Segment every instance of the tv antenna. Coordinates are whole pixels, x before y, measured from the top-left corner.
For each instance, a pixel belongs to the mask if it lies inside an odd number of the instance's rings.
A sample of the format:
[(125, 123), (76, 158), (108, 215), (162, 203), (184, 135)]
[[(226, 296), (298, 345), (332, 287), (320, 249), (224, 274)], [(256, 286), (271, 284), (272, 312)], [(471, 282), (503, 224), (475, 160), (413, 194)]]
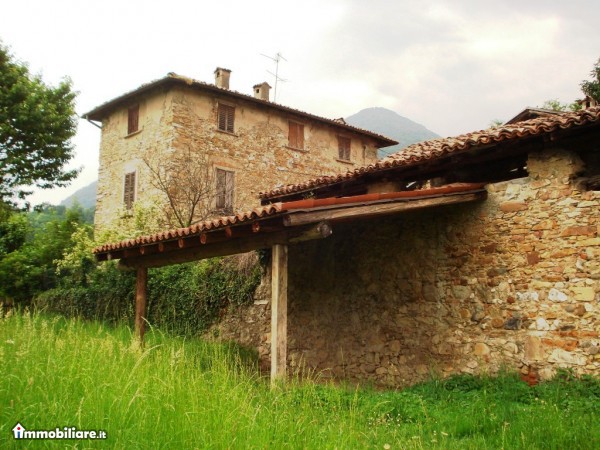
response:
[(273, 57), (269, 56), (261, 53), (261, 55), (275, 62), (276, 69), (275, 70), (275, 74), (267, 70), (268, 73), (274, 76), (275, 80), (274, 87), (274, 97), (273, 102), (276, 102), (277, 94), (277, 86), (279, 81), (284, 82), (289, 81), (278, 76), (278, 69), (280, 61), (282, 60), (287, 62), (287, 59), (279, 52)]

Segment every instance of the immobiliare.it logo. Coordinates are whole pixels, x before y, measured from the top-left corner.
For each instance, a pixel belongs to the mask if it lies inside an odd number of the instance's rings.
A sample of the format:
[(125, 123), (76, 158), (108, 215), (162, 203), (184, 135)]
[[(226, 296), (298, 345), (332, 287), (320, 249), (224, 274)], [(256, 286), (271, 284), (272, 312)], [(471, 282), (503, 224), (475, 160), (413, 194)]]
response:
[(12, 430), (14, 439), (106, 439), (106, 432), (102, 430), (79, 430), (75, 427), (59, 427), (49, 430), (27, 430), (21, 423), (17, 423)]

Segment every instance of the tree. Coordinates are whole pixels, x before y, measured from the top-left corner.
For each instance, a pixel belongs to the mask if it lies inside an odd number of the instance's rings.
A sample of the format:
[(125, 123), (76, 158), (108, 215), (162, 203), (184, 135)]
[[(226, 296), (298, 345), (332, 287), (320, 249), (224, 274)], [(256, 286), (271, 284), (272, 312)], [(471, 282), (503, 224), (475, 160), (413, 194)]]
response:
[(189, 146), (184, 149), (175, 151), (170, 155), (154, 150), (148, 151), (143, 159), (151, 174), (151, 185), (165, 195), (169, 204), (165, 210), (165, 218), (168, 226), (187, 227), (196, 222), (204, 220), (214, 214), (213, 207), (215, 192), (213, 171), (206, 152)]
[[(73, 208), (68, 210), (62, 215), (56, 215), (51, 212), (35, 212), (31, 213), (13, 212), (11, 218), (2, 226), (11, 233), (6, 233), (0, 241), (4, 253), (0, 255), (0, 302), (10, 299), (16, 303), (26, 304), (36, 295), (43, 291), (56, 286), (59, 277), (56, 272), (58, 260), (64, 259), (64, 255), (72, 250), (77, 243), (72, 237), (73, 233), (83, 228), (88, 231), (90, 226), (83, 226), (82, 209)], [(50, 214), (52, 218), (48, 221), (35, 216)]]
[(576, 101), (570, 104), (566, 103), (562, 103), (557, 99), (551, 99), (545, 101), (540, 108), (546, 109), (559, 112), (562, 111), (577, 111), (582, 107)]
[(594, 66), (594, 67), (590, 73), (592, 80), (587, 80), (583, 81), (580, 85), (583, 93), (597, 101), (600, 102), (600, 57)]
[(67, 78), (54, 87), (45, 84), (40, 77), (31, 75), (26, 65), (15, 60), (6, 47), (0, 45), (0, 202), (13, 203), (15, 198), (23, 199), (32, 192), (27, 189), (33, 186), (44, 188), (67, 185), (77, 174), (78, 170), (67, 170), (65, 166), (73, 157), (73, 146), (70, 140), (76, 132), (75, 93), (72, 89), (71, 81)]

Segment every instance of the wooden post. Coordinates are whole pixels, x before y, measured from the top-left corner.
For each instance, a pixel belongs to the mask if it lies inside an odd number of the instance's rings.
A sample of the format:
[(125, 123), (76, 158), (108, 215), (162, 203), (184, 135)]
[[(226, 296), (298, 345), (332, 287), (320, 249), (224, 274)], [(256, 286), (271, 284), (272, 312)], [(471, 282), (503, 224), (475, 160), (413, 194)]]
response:
[(148, 269), (145, 267), (137, 267), (136, 284), (135, 320), (135, 334), (142, 345), (143, 343), (145, 327), (147, 296), (147, 283)]
[(272, 288), (271, 311), (271, 380), (272, 382), (279, 378), (285, 378), (286, 373), (287, 347), (287, 293), (288, 271), (288, 250), (287, 245), (277, 244), (272, 246)]

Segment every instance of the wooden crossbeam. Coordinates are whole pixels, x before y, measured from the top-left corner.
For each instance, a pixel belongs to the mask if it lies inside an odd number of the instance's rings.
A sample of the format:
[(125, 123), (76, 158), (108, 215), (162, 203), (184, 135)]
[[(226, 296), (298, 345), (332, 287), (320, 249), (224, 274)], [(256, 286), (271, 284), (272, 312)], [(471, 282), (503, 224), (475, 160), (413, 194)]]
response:
[(487, 199), (487, 191), (481, 190), (482, 191), (460, 194), (456, 194), (419, 199), (413, 199), (402, 201), (383, 201), (376, 203), (364, 205), (337, 205), (333, 207), (327, 207), (305, 211), (291, 211), (284, 219), (285, 225), (292, 227), (323, 221), (332, 221), (352, 218), (356, 219), (364, 217), (369, 217), (393, 214), (400, 212), (426, 208), (430, 207), (455, 204)]
[(187, 262), (219, 256), (225, 256), (265, 248), (269, 248), (276, 244), (284, 244), (324, 238), (332, 234), (332, 229), (330, 225), (325, 223), (319, 223), (306, 226), (301, 226), (270, 233), (251, 232), (246, 237), (234, 238), (213, 243), (200, 244), (200, 239), (197, 239), (197, 246), (180, 248), (175, 251), (167, 251), (146, 255), (133, 256), (121, 259), (120, 265), (126, 268), (151, 267), (160, 267), (168, 265)]

